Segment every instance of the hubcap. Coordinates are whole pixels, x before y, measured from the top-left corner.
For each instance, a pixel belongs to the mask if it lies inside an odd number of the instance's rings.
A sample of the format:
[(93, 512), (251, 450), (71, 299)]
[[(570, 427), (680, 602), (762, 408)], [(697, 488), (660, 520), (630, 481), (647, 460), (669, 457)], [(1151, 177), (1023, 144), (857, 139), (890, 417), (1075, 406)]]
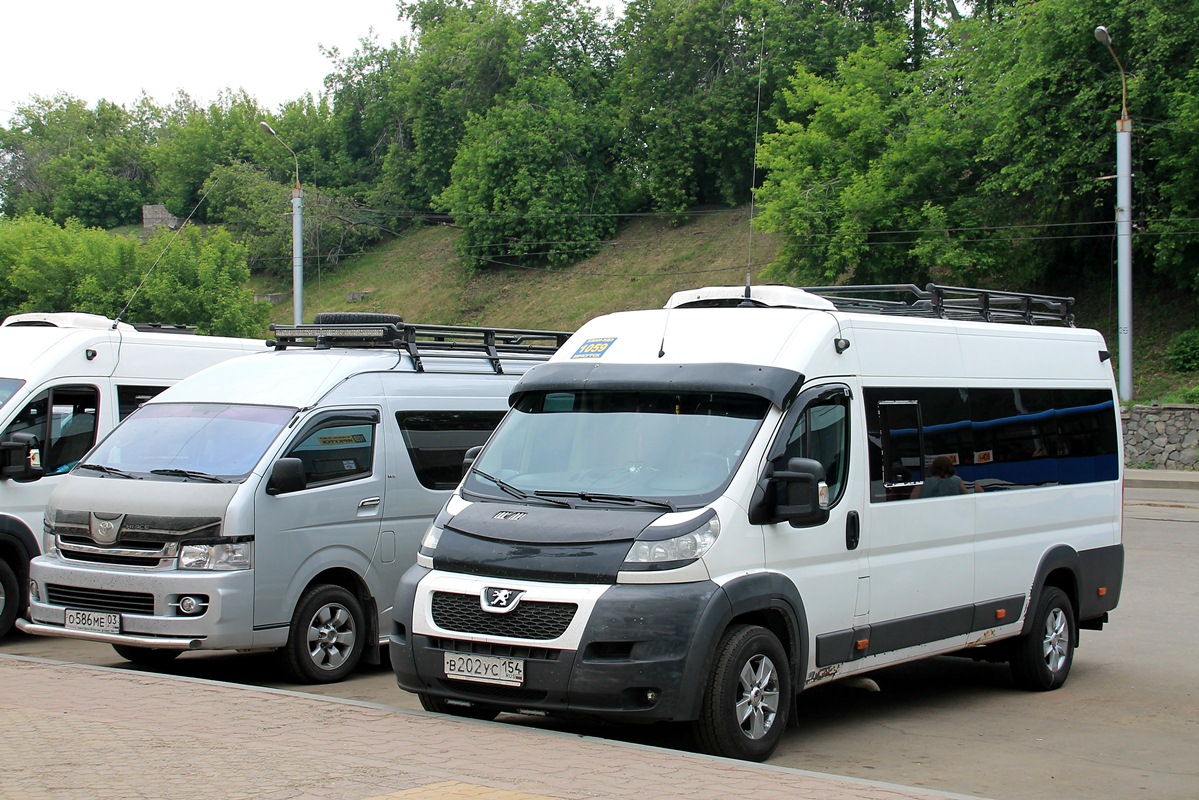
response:
[(740, 728), (746, 737), (753, 740), (761, 739), (776, 721), (779, 705), (779, 682), (774, 664), (767, 656), (759, 654), (748, 660), (744, 665), (739, 676), (739, 694), (736, 706), (737, 717)]
[(344, 606), (335, 603), (324, 606), (313, 616), (308, 629), (307, 638), (310, 656), (314, 664), (322, 669), (333, 670), (342, 665), (353, 651), (356, 635), (353, 617)]
[(1065, 614), (1061, 608), (1054, 608), (1046, 619), (1045, 636), (1043, 642), (1043, 653), (1046, 664), (1050, 672), (1055, 674), (1061, 670), (1065, 664), (1069, 649), (1069, 638), (1070, 634), (1068, 622)]

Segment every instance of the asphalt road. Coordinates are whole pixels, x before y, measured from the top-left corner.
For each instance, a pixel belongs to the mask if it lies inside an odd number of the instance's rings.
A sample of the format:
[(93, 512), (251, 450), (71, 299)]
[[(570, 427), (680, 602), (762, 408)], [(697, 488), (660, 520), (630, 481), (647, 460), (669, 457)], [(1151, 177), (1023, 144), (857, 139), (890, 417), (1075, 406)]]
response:
[[(1055, 693), (1029, 693), (1013, 689), (1006, 666), (945, 657), (882, 670), (852, 685), (834, 684), (802, 693), (798, 699), (797, 720), (769, 764), (1007, 800), (1079, 800), (1097, 797), (1193, 800), (1199, 793), (1199, 693), (1194, 686), (1199, 666), (1199, 491), (1131, 489), (1126, 492), (1126, 569), (1122, 600), (1104, 632), (1084, 631), (1068, 683)], [(416, 698), (398, 689), (388, 667), (362, 667), (350, 680), (332, 686), (312, 687), (288, 683), (280, 663), (271, 654), (184, 654), (163, 672), (348, 698), (416, 710)], [(0, 652), (87, 664), (132, 668), (105, 645), (28, 636), (15, 632), (0, 642)], [(690, 749), (688, 738), (682, 727), (656, 726), (646, 728), (588, 725), (504, 715), (502, 723), (541, 726), (653, 745)]]

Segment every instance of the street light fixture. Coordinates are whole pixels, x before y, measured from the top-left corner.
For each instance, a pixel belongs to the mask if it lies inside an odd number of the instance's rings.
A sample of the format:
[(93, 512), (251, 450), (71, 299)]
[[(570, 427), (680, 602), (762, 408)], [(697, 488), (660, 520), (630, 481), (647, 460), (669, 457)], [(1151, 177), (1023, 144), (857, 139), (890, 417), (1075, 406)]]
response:
[(1122, 402), (1129, 402), (1133, 396), (1132, 356), (1132, 281), (1131, 212), (1132, 196), (1131, 141), (1132, 122), (1128, 115), (1126, 74), (1112, 44), (1112, 38), (1105, 26), (1095, 28), (1094, 37), (1109, 50), (1120, 72), (1122, 84), (1122, 113), (1117, 122), (1116, 148), (1117, 160), (1117, 207), (1116, 212), (1117, 234), (1118, 351), (1119, 355), (1119, 395)]
[(293, 226), (293, 309), (294, 324), (299, 325), (303, 323), (303, 244), (302, 189), (300, 184), (298, 158), (295, 153), (265, 120), (260, 122), (260, 128), (280, 142), (291, 154), (295, 163), (295, 182), (292, 192)]

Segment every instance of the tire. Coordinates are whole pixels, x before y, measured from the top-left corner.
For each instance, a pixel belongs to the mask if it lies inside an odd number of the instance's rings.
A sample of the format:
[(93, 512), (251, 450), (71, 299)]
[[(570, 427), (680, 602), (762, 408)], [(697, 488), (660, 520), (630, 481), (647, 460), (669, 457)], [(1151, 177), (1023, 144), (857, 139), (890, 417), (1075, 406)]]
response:
[(706, 686), (699, 719), (692, 726), (698, 746), (709, 754), (751, 761), (763, 761), (773, 753), (784, 733), (793, 698), (790, 667), (787, 655), (777, 637), (767, 629), (758, 626), (738, 625), (726, 631), (717, 648), (712, 669)]
[(1068, 677), (1077, 640), (1077, 629), (1071, 601), (1063, 591), (1055, 587), (1044, 587), (1038, 603), (1031, 632), (1015, 639), (1009, 663), (1015, 683), (1021, 688), (1038, 691), (1052, 691), (1063, 685)]
[(179, 650), (164, 649), (118, 644), (112, 644), (114, 651), (122, 658), (136, 665), (154, 667), (166, 666), (175, 660), (183, 652)]
[(402, 324), (403, 320), (401, 315), (364, 312), (322, 312), (314, 315), (313, 324), (325, 324), (329, 325), (344, 324)]
[(288, 641), (284, 648), (284, 656), (287, 669), (297, 681), (307, 683), (331, 683), (341, 681), (354, 670), (363, 654), (366, 641), (366, 627), (361, 605), (352, 593), (337, 585), (317, 585), (309, 588), (301, 598), (290, 622)]
[(12, 628), (23, 604), (23, 595), (18, 577), (12, 568), (6, 561), (0, 560), (0, 638), (4, 637)]
[(478, 720), (490, 721), (495, 719), (500, 712), (495, 708), (472, 704), (468, 706), (464, 705), (449, 703), (444, 699), (422, 693), (417, 695), (423, 709), (430, 712), (450, 715)]

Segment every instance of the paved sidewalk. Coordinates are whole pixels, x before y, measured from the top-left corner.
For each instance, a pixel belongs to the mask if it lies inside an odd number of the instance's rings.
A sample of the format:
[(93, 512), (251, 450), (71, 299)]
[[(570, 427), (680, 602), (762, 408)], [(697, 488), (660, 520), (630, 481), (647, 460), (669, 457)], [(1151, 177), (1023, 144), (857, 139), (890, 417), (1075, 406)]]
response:
[(475, 722), (372, 704), (177, 677), (0, 655), (0, 796), (3, 800), (177, 798), (191, 800), (261, 798), (268, 800), (571, 800), (578, 798), (800, 799), (926, 800), (964, 796), (754, 764), (497, 723)]
[(1138, 469), (1125, 469), (1125, 488), (1199, 490), (1199, 471), (1193, 470), (1179, 470), (1157, 469), (1152, 470)]

